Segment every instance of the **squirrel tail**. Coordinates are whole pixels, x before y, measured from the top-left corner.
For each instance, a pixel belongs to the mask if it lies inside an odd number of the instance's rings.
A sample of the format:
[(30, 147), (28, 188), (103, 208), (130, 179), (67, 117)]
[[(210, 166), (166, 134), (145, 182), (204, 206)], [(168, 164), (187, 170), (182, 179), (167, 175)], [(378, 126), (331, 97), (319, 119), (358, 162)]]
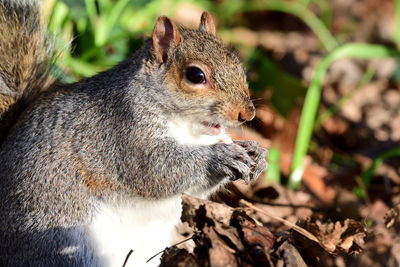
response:
[(49, 75), (49, 71), (52, 65), (53, 53), (52, 45), (47, 33), (46, 27), (42, 25), (40, 11), (40, 0), (0, 0), (0, 136), (13, 122), (9, 120), (15, 119), (22, 110), (42, 91), (49, 87), (51, 83)]

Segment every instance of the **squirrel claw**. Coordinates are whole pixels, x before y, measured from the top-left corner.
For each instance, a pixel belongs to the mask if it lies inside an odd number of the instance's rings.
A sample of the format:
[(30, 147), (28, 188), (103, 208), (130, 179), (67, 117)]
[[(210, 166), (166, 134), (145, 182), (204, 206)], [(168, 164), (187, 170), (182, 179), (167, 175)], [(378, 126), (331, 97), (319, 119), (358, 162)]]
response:
[(234, 141), (234, 143), (244, 148), (249, 156), (252, 160), (251, 169), (251, 171), (249, 179), (243, 179), (246, 181), (251, 181), (257, 179), (260, 174), (267, 168), (266, 156), (268, 155), (268, 151), (264, 148), (260, 147), (256, 141)]

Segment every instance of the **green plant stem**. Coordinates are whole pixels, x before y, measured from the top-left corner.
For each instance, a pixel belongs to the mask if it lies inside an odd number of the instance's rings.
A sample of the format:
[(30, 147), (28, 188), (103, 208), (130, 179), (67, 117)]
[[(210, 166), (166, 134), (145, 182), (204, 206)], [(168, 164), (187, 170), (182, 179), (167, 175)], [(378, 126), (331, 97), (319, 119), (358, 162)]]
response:
[(86, 12), (89, 20), (93, 27), (95, 27), (96, 23), (95, 24), (97, 13), (96, 15), (96, 10), (95, 1), (93, 0), (85, 0), (85, 2)]
[(111, 9), (106, 11), (99, 21), (96, 32), (95, 39), (95, 45), (99, 47), (104, 46), (108, 40), (110, 34), (113, 28), (117, 23), (119, 18), (124, 10), (125, 6), (128, 4), (129, 0), (118, 0), (112, 7)]
[(398, 46), (399, 48), (400, 42), (400, 0), (395, 0), (394, 3), (394, 34), (393, 38), (396, 43)]
[(317, 6), (318, 6), (320, 10), (319, 17), (320, 19), (328, 29), (330, 28), (332, 19), (332, 2), (328, 0), (317, 0), (319, 1), (314, 1)]
[(313, 2), (313, 0), (297, 0), (297, 2), (298, 2), (304, 6), (307, 6)]
[(329, 66), (333, 60), (344, 58), (367, 59), (393, 57), (400, 58), (400, 52), (380, 45), (374, 45), (358, 43), (350, 43), (339, 47), (325, 57), (318, 65), (315, 70), (309, 87), (307, 91), (300, 119), (298, 132), (296, 138), (296, 142), (291, 169), (291, 174), (289, 178), (288, 185), (291, 189), (295, 189), (300, 185), (302, 174), (304, 169), (303, 162), (309, 144), (320, 99), (321, 89), (321, 84), (324, 76)]
[(366, 191), (370, 185), (372, 177), (375, 171), (383, 162), (386, 159), (397, 157), (400, 157), (400, 147), (396, 147), (386, 151), (375, 157), (370, 165), (361, 175), (360, 186), (356, 186), (353, 190), (358, 197), (363, 198), (366, 196)]
[(268, 158), (268, 167), (266, 173), (265, 171), (265, 175), (266, 183), (269, 184), (274, 183), (279, 184), (280, 182), (280, 170), (279, 165), (280, 151), (279, 146), (274, 146), (269, 149)]
[(360, 82), (354, 91), (350, 92), (346, 94), (342, 97), (334, 104), (331, 106), (325, 111), (318, 116), (315, 123), (315, 130), (317, 130), (324, 122), (326, 120), (336, 113), (337, 112), (338, 112), (343, 105), (345, 103), (352, 98), (352, 95), (359, 89), (366, 85), (372, 78), (375, 73), (375, 69), (371, 67), (368, 67), (363, 76)]

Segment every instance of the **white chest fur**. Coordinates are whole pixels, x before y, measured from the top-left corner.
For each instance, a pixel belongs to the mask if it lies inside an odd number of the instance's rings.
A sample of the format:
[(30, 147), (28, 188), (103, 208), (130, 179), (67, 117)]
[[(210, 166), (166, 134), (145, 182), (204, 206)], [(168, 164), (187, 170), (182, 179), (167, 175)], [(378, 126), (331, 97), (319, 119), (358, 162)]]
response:
[(133, 250), (126, 266), (159, 266), (159, 257), (152, 259), (149, 263), (145, 263), (149, 258), (170, 245), (171, 239), (175, 226), (179, 220), (181, 211), (181, 200), (180, 195), (166, 200), (158, 201), (141, 201), (139, 200), (134, 203), (130, 203), (124, 206), (114, 207), (105, 204), (101, 204), (93, 222), (89, 227), (89, 233), (94, 243), (94, 248), (97, 254), (102, 260), (103, 266), (122, 266), (125, 259), (129, 251)]
[[(146, 266), (158, 266), (160, 256), (153, 259), (148, 263), (145, 262), (151, 257), (171, 245), (171, 239), (174, 232), (175, 225), (179, 222), (181, 211), (181, 197), (180, 195), (158, 201), (142, 201), (144, 200), (131, 201), (122, 206), (116, 206), (107, 205), (103, 203), (99, 204), (98, 212), (89, 228), (89, 234), (93, 241), (95, 253), (102, 259), (102, 266), (122, 266), (126, 257), (130, 250), (134, 250), (125, 266), (133, 266), (137, 267)], [(189, 145), (210, 145), (218, 142), (231, 143), (231, 139), (223, 130), (217, 135), (206, 135), (196, 130), (196, 125), (188, 121), (180, 119), (174, 119), (169, 121), (168, 126), (168, 135), (176, 139), (179, 143)], [(187, 192), (192, 195), (203, 198), (208, 197), (213, 191), (217, 191), (218, 186), (207, 191), (192, 189)]]

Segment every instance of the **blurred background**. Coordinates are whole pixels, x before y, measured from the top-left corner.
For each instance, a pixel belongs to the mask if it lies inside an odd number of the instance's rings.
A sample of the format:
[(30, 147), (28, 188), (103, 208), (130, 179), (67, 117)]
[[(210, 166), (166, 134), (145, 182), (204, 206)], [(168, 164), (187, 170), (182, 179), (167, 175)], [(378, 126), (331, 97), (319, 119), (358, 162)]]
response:
[[(156, 18), (160, 15), (167, 15), (182, 26), (196, 28), (203, 10), (211, 12), (216, 22), (218, 36), (238, 50), (246, 68), (250, 87), (258, 115), (253, 122), (231, 133), (235, 139), (254, 139), (269, 150), (269, 167), (258, 183), (248, 187), (238, 184), (232, 191), (254, 200), (274, 202), (283, 191), (295, 194), (280, 200), (292, 204), (328, 207), (319, 215), (332, 221), (348, 218), (363, 221), (373, 234), (369, 241), (371, 266), (387, 266), (388, 262), (400, 265), (399, 219), (400, 187), (400, 70), (398, 49), (400, 42), (400, 1), (384, 0), (226, 0), (204, 1), (158, 0), (45, 0), (43, 8), (49, 31), (57, 36), (60, 54), (52, 74), (65, 82), (72, 82), (110, 68), (134, 52), (151, 33)], [(384, 228), (388, 212), (395, 212), (393, 228)], [(282, 217), (294, 216), (294, 221), (301, 217), (296, 210), (292, 209)], [(233, 197), (222, 197), (225, 202), (234, 205)], [(272, 183), (273, 189), (267, 190)]]

